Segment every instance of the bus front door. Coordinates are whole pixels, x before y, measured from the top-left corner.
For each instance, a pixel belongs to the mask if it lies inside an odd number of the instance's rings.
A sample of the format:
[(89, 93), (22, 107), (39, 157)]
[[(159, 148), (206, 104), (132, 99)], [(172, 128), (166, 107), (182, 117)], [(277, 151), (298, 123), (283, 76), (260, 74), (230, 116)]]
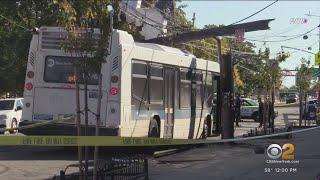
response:
[(174, 119), (174, 99), (175, 95), (174, 92), (174, 87), (175, 73), (174, 69), (169, 68), (165, 70), (165, 113), (164, 134), (164, 138), (171, 138), (173, 137)]

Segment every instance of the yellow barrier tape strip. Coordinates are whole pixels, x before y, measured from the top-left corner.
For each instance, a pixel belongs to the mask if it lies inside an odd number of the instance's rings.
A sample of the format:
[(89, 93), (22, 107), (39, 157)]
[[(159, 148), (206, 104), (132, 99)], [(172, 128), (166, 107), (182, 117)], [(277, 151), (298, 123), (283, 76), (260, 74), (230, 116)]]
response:
[(214, 139), (203, 140), (195, 139), (172, 139), (158, 138), (136, 137), (129, 137), (107, 136), (0, 136), (0, 146), (14, 146), (18, 145), (27, 146), (151, 146), (174, 145), (202, 144), (232, 142), (261, 139), (291, 134), (304, 132), (313, 130), (320, 129), (320, 126), (316, 127), (280, 133), (267, 135), (250, 137), (229, 139), (224, 139), (220, 140)]
[(192, 144), (204, 142), (203, 140), (195, 140), (173, 139), (151, 138), (125, 137), (104, 136), (0, 136), (0, 146), (14, 146), (18, 145), (29, 146), (143, 146), (166, 145), (175, 145), (188, 144), (192, 143)]

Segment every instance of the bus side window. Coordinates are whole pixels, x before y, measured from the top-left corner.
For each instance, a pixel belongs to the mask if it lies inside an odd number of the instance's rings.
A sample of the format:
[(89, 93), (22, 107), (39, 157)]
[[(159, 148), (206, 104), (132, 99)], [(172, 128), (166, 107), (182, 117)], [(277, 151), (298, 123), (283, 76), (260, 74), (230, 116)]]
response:
[(203, 80), (203, 73), (202, 75), (201, 71), (197, 71), (195, 75), (196, 85), (196, 107), (201, 108), (202, 106), (202, 99), (204, 91), (203, 92), (204, 83), (202, 82)]
[(160, 65), (150, 64), (150, 78), (149, 82), (150, 86), (150, 103), (153, 104), (163, 104), (163, 69)]
[(132, 101), (131, 99), (132, 105), (134, 105), (136, 110), (147, 110), (147, 99), (148, 95), (147, 69), (147, 64), (143, 62), (139, 61), (133, 61), (132, 64), (132, 87), (131, 91), (132, 95)]
[(208, 72), (204, 71), (203, 74), (205, 90), (204, 103), (204, 108), (211, 108), (213, 104), (214, 102), (215, 104), (216, 97), (214, 97), (213, 81), (213, 77), (211, 72)]
[(219, 103), (217, 102), (218, 96), (218, 87), (219, 89), (218, 84), (218, 82), (220, 77), (218, 76), (216, 76), (212, 74), (212, 79), (213, 85), (212, 83), (213, 88), (212, 86), (213, 90), (213, 105), (215, 106)]
[(187, 76), (188, 69), (181, 69), (180, 74), (180, 108), (190, 108), (191, 106), (191, 83), (190, 79)]

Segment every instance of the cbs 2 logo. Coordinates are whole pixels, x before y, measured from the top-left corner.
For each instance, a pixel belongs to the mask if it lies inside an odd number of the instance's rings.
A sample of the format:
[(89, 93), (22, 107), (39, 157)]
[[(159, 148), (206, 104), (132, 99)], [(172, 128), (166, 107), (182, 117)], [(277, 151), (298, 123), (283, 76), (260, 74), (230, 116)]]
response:
[(280, 145), (276, 144), (271, 144), (267, 149), (267, 154), (269, 158), (273, 159), (277, 159), (281, 157), (281, 159), (286, 160), (293, 160), (294, 158), (294, 152), (295, 148), (293, 144), (287, 143), (281, 147)]

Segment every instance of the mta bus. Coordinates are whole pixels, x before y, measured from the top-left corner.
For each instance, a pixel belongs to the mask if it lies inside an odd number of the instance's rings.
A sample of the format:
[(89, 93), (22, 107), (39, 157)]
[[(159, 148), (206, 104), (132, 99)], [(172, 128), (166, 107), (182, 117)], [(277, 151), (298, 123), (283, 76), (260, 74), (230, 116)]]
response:
[[(219, 66), (217, 62), (200, 59), (185, 51), (174, 48), (156, 44), (135, 42), (132, 36), (125, 31), (113, 30), (111, 40), (110, 54), (102, 64), (100, 72), (92, 73), (88, 82), (88, 106), (91, 112), (96, 112), (98, 96), (98, 73), (102, 75), (101, 119), (100, 130), (101, 135), (128, 137), (156, 137), (165, 138), (188, 139), (204, 137), (211, 133), (217, 120), (217, 104), (219, 84)], [(24, 101), (25, 105), (19, 126), (23, 126), (41, 122), (46, 122), (58, 119), (63, 119), (75, 114), (76, 102), (75, 84), (70, 80), (74, 76), (73, 63), (81, 59), (67, 52), (61, 48), (66, 32), (60, 27), (41, 27), (37, 33), (33, 35), (30, 46), (25, 82), (24, 95)], [(22, 129), (22, 133), (29, 135), (76, 135), (75, 121), (55, 123), (33, 128)], [(96, 120), (94, 113), (89, 113), (89, 120), (88, 135), (94, 135)], [(80, 95), (81, 109), (84, 109), (84, 87), (80, 78)], [(81, 125), (84, 126), (84, 118), (81, 114)], [(100, 32), (95, 28), (95, 33)]]

